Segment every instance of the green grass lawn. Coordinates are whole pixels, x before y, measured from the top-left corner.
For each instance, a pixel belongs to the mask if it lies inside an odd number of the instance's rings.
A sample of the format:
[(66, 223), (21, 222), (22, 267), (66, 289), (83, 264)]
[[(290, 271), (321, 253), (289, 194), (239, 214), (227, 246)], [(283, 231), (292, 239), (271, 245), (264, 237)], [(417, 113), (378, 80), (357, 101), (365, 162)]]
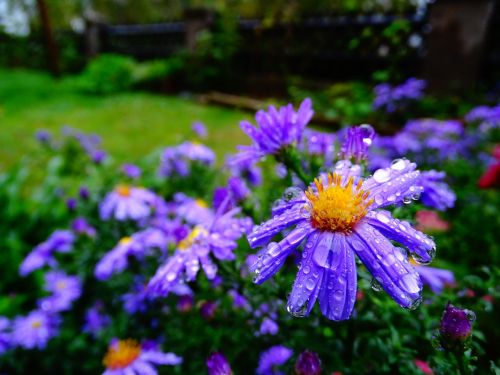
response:
[(68, 80), (56, 81), (45, 74), (37, 72), (17, 70), (0, 70), (0, 168), (4, 169), (35, 148), (34, 132), (38, 129), (46, 129), (56, 133), (64, 125), (69, 125), (87, 132), (94, 132), (102, 136), (104, 149), (110, 153), (119, 161), (132, 161), (159, 147), (175, 144), (192, 136), (191, 125), (194, 121), (202, 121), (207, 127), (210, 134), (205, 143), (216, 150), (220, 162), (223, 155), (234, 151), (237, 144), (249, 142), (237, 125), (243, 119), (252, 117), (247, 113), (211, 106), (204, 106), (192, 100), (171, 96), (162, 96), (141, 92), (132, 92), (102, 97), (86, 95), (78, 92)]

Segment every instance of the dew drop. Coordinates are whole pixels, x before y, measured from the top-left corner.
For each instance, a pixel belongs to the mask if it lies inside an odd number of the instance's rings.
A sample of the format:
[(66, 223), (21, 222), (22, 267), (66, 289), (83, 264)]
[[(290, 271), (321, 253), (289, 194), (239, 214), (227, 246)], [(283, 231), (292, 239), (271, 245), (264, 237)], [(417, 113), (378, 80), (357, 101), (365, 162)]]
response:
[(371, 281), (371, 287), (375, 292), (379, 292), (382, 291), (382, 288), (379, 282), (374, 278)]
[(386, 169), (379, 169), (373, 174), (373, 178), (377, 183), (381, 183), (389, 181), (390, 177), (390, 172)]
[(395, 170), (399, 171), (404, 169), (406, 165), (406, 161), (403, 159), (396, 159), (392, 162), (391, 167), (394, 171)]
[(312, 290), (314, 288), (315, 284), (315, 282), (313, 278), (309, 278), (306, 282), (306, 287), (308, 290)]

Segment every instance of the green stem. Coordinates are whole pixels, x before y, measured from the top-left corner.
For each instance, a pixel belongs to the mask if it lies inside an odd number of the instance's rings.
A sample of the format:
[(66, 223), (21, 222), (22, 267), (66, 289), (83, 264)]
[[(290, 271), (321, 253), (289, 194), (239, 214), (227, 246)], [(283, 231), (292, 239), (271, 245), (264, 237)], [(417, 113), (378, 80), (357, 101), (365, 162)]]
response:
[(453, 355), (457, 363), (459, 372), (460, 375), (470, 375), (471, 373), (468, 365), (466, 365), (466, 359), (463, 353), (458, 352), (454, 350)]
[(304, 171), (300, 163), (300, 160), (295, 149), (291, 148), (292, 149), (286, 149), (282, 150), (281, 154), (276, 157), (278, 161), (284, 163), (288, 170), (292, 170), (307, 187), (311, 181), (311, 178)]

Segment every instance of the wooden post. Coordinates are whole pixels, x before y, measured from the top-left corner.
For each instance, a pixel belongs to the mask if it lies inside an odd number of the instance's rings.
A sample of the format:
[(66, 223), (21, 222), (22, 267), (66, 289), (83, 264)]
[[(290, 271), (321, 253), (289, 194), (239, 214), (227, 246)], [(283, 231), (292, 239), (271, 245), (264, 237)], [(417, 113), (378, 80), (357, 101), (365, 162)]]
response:
[(459, 90), (471, 88), (476, 82), (481, 63), (483, 50), (491, 17), (494, 9), (494, 0), (441, 0), (434, 3), (430, 9), (430, 20), (431, 30), (428, 41), (428, 52), (424, 62), (424, 76), (428, 83), (429, 91), (435, 94), (446, 93), (452, 90)]
[(186, 46), (189, 51), (195, 51), (198, 35), (201, 31), (206, 30), (210, 28), (213, 22), (214, 17), (212, 11), (204, 8), (191, 8), (193, 9), (188, 9), (184, 12), (185, 28), (185, 40)]
[(41, 23), (44, 35), (46, 47), (46, 53), (48, 61), (49, 68), (51, 72), (54, 77), (60, 77), (60, 70), (59, 59), (56, 42), (53, 35), (51, 26), (50, 22), (50, 18), (46, 4), (44, 0), (37, 0), (37, 4)]

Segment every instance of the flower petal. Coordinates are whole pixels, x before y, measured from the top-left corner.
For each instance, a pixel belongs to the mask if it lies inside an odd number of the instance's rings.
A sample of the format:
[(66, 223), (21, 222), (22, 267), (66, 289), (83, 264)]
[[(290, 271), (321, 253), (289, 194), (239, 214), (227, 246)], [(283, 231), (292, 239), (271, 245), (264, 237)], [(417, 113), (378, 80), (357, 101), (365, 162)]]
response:
[(422, 284), (418, 275), (414, 268), (409, 265), (408, 259), (381, 234), (375, 229), (366, 223), (362, 223), (356, 227), (354, 232), (351, 236), (347, 237), (347, 241), (370, 272), (374, 278), (397, 303), (406, 308), (414, 308), (421, 300), (420, 294), (422, 289)]
[(399, 220), (393, 217), (390, 212), (382, 210), (377, 211), (372, 211), (368, 213), (364, 220), (369, 224), (374, 227), (382, 234), (388, 238), (401, 244), (409, 249), (411, 253), (413, 253), (417, 261), (429, 263), (434, 257), (436, 246), (434, 242), (430, 237), (419, 231), (411, 227), (408, 222)]

